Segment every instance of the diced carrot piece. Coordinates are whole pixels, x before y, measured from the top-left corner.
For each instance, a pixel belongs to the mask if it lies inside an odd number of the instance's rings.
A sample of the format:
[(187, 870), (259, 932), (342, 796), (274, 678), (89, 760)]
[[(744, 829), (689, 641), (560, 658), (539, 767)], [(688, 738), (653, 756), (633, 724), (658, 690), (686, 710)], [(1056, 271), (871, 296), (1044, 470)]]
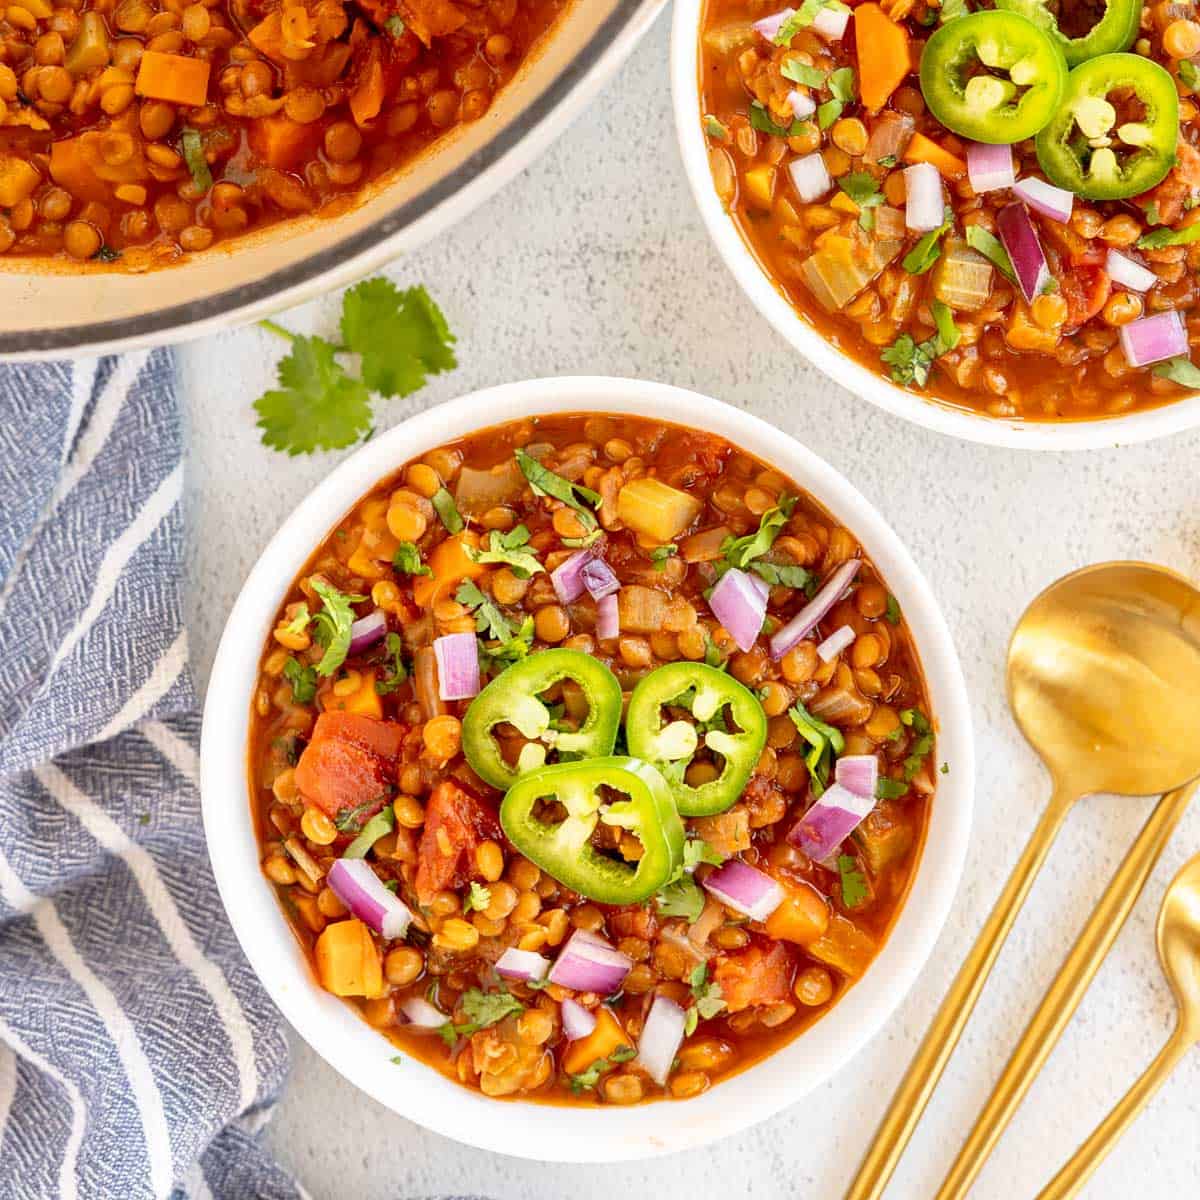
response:
[(960, 179), (966, 172), (966, 163), (921, 133), (914, 133), (903, 155), (904, 160), (909, 163), (926, 162), (932, 163), (946, 179)]
[(41, 182), (41, 177), (37, 169), (30, 163), (16, 156), (0, 155), (0, 207), (11, 208), (23, 200), (29, 197)]
[(794, 965), (791, 954), (782, 943), (775, 943), (769, 952), (755, 945), (740, 953), (721, 960), (714, 971), (715, 980), (719, 985), (729, 1013), (735, 1013), (748, 1008), (778, 1003), (788, 999)]
[(142, 56), (135, 84), (135, 92), (139, 95), (188, 107), (202, 107), (206, 102), (211, 64), (207, 61), (182, 55), (147, 50)]
[(809, 944), (806, 949), (810, 956), (834, 968), (851, 979), (856, 979), (865, 971), (876, 951), (876, 944), (871, 936), (848, 919), (835, 913), (831, 919), (829, 928), (824, 936)]
[(792, 942), (801, 945), (807, 945), (823, 936), (827, 929), (830, 917), (828, 903), (811, 887), (801, 886), (787, 889), (785, 898), (765, 922), (766, 932), (773, 938)]
[(483, 840), (496, 839), (501, 835), (497, 818), (482, 801), (453, 780), (443, 780), (434, 787), (426, 807), (423, 830), (418, 849), (418, 866), (414, 881), (418, 901), (427, 905), (439, 891), (462, 886), (476, 871), (474, 852)]
[(478, 535), (469, 530), (440, 542), (430, 556), (427, 565), (431, 568), (432, 575), (415, 577), (413, 585), (413, 596), (416, 603), (424, 608), (431, 608), (436, 601), (445, 597), (463, 579), (476, 579), (486, 567), (472, 561), (465, 552), (465, 547), (478, 548)]
[(889, 17), (876, 2), (859, 4), (854, 10), (855, 38), (859, 69), (860, 94), (863, 105), (871, 112), (880, 110), (910, 71), (909, 35), (905, 27)]
[(327, 710), (339, 711), (381, 720), (383, 715), (381, 698), (375, 687), (376, 674), (374, 670), (362, 670), (361, 675), (361, 683), (358, 689), (346, 696), (330, 695), (326, 700)]
[(321, 135), (321, 126), (319, 122), (304, 124), (294, 121), (282, 114), (255, 119), (250, 125), (248, 137), (250, 148), (259, 160), (281, 171), (290, 171), (307, 159), (316, 148)]
[(363, 126), (379, 115), (385, 99), (385, 85), (384, 74), (377, 43), (372, 42), (368, 58), (360, 72), (356, 83), (349, 96), (349, 107), (356, 125)]
[(250, 29), (247, 36), (252, 45), (266, 57), (278, 61), (283, 59), (282, 20), (280, 11), (276, 10), (270, 13)]
[(384, 994), (381, 957), (368, 928), (360, 919), (352, 918), (328, 925), (318, 938), (315, 947), (315, 961), (321, 985), (328, 991), (339, 996), (377, 997)]
[(609, 1008), (602, 1005), (595, 1010), (597, 1021), (592, 1033), (572, 1043), (563, 1058), (563, 1068), (567, 1074), (582, 1074), (600, 1059), (610, 1059), (614, 1052), (623, 1047), (632, 1049), (632, 1043), (619, 1021)]

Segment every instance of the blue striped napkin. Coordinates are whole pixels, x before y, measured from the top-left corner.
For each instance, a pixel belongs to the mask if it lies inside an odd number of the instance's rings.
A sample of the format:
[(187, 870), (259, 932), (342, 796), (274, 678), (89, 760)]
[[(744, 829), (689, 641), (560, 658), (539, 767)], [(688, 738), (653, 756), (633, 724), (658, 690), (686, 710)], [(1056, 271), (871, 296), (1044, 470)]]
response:
[(180, 599), (182, 451), (171, 359), (163, 353), (0, 368), (0, 1196), (6, 1199), (299, 1198), (305, 1193), (271, 1161), (256, 1137), (284, 1081), (287, 1051), (277, 1015), (254, 979), (222, 911), (204, 849), (197, 789), (198, 713), (189, 673)]

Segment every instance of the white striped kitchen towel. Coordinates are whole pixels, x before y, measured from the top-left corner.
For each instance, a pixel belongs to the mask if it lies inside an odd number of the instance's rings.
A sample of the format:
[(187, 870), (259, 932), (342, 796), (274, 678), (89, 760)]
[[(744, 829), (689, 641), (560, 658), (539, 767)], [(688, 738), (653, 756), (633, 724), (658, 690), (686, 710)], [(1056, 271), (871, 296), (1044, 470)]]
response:
[(242, 956), (218, 900), (204, 846), (197, 791), (198, 724), (180, 601), (182, 449), (171, 359), (165, 352), (0, 368), (0, 1199), (137, 1200), (150, 1197), (284, 1200), (304, 1193), (271, 1159), (256, 1139), (284, 1080), (287, 1052), (278, 1017)]

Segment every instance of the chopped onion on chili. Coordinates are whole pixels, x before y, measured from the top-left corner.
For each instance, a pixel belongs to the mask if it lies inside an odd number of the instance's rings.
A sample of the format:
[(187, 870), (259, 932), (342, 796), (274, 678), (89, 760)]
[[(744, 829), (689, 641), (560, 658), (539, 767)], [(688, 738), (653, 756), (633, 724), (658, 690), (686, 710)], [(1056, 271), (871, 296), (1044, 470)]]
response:
[(437, 666), (439, 693), (442, 700), (458, 700), (471, 698), (478, 694), (480, 687), (479, 654), (475, 634), (464, 632), (440, 636), (434, 640), (433, 645)]
[(945, 201), (941, 175), (936, 166), (927, 162), (920, 162), (903, 169), (906, 191), (905, 219), (908, 230), (920, 232), (928, 232), (942, 227), (945, 217)]
[(1027, 177), (1016, 183), (1013, 190), (1028, 206), (1049, 219), (1065, 224), (1071, 217), (1075, 197), (1073, 193), (1035, 177)]
[(860, 797), (874, 799), (878, 781), (879, 769), (878, 759), (873, 753), (859, 755), (843, 755), (837, 759), (835, 766), (835, 781), (852, 793)]
[(685, 1033), (686, 1015), (681, 1007), (665, 996), (657, 994), (645, 1022), (638, 1044), (637, 1061), (660, 1086), (665, 1085)]
[(780, 659), (810, 632), (839, 600), (856, 575), (861, 565), (861, 559), (851, 559), (838, 567), (809, 603), (770, 638), (770, 654), (773, 659)]
[(609, 995), (619, 990), (634, 961), (618, 951), (602, 938), (582, 930), (576, 930), (564, 945), (549, 973), (550, 982), (577, 991)]
[(809, 93), (802, 93), (794, 89), (788, 93), (786, 97), (795, 119), (800, 120), (808, 119), (816, 110), (816, 104)]
[(850, 12), (847, 7), (836, 8), (828, 6), (820, 9), (813, 20), (811, 28), (818, 34), (827, 40), (832, 41), (840, 40), (844, 35), (849, 20)]
[(755, 920), (763, 921), (777, 908), (784, 898), (784, 891), (781, 885), (769, 876), (737, 859), (730, 859), (703, 879), (703, 887), (728, 907)]
[(569, 997), (563, 1000), (560, 1007), (564, 1034), (568, 1040), (573, 1041), (589, 1036), (595, 1028), (597, 1021), (596, 1015)]
[(789, 162), (788, 169), (792, 181), (802, 201), (811, 203), (826, 195), (833, 186), (832, 181), (821, 155), (815, 152)]
[(617, 638), (620, 632), (619, 602), (616, 593), (604, 597), (597, 604), (596, 637), (601, 640), (609, 640)]
[(328, 885), (350, 912), (384, 938), (390, 940), (404, 938), (413, 917), (412, 912), (395, 894), (388, 890), (367, 861), (363, 859), (338, 859), (333, 864), (326, 877)]
[(754, 584), (750, 576), (737, 568), (729, 568), (708, 595), (710, 609), (741, 651), (749, 651), (754, 645), (761, 631), (766, 611), (766, 597)]
[(566, 605), (572, 603), (582, 595), (586, 586), (583, 577), (583, 569), (595, 557), (595, 551), (589, 547), (579, 551), (555, 568), (550, 577), (556, 595), (561, 604)]
[(822, 661), (827, 663), (833, 660), (843, 650), (852, 644), (855, 639), (854, 630), (848, 625), (844, 625), (818, 645), (817, 652)]
[(1130, 366), (1139, 367), (1189, 353), (1188, 337), (1179, 311), (1172, 310), (1133, 321), (1120, 327), (1119, 335), (1123, 351)]
[(795, 10), (789, 7), (754, 22), (753, 28), (768, 41), (773, 41), (786, 19), (792, 16)]
[(445, 1025), (449, 1018), (430, 1003), (423, 998), (414, 996), (406, 999), (399, 1006), (399, 1010), (409, 1023), (423, 1029), (435, 1029)]
[(829, 858), (875, 807), (875, 796), (858, 795), (843, 784), (834, 782), (808, 810), (788, 834), (787, 841), (797, 846), (814, 861), (820, 862)]
[(1015, 169), (1011, 144), (989, 144), (972, 142), (967, 144), (966, 157), (969, 179), (972, 189), (978, 194), (1011, 187), (1015, 184)]
[(503, 977), (527, 982), (544, 979), (551, 965), (548, 959), (532, 951), (528, 951), (509, 946), (495, 963), (496, 972)]
[(357, 654), (378, 642), (386, 635), (387, 629), (386, 616), (382, 610), (376, 609), (370, 614), (355, 621), (351, 626), (351, 636), (347, 654), (352, 655)]
[(594, 600), (599, 600), (618, 591), (620, 587), (620, 582), (610, 566), (602, 558), (594, 557), (589, 561), (585, 562), (581, 569), (581, 577), (584, 587)]
[(1035, 228), (1025, 206), (1020, 203), (1013, 203), (1000, 210), (996, 218), (997, 229), (1001, 240), (1010, 258), (1018, 283), (1027, 302), (1031, 303), (1041, 293), (1050, 277), (1046, 260)]
[(1113, 249), (1108, 249), (1105, 268), (1114, 284), (1132, 291), (1141, 292), (1149, 291), (1158, 281), (1158, 276), (1151, 270)]

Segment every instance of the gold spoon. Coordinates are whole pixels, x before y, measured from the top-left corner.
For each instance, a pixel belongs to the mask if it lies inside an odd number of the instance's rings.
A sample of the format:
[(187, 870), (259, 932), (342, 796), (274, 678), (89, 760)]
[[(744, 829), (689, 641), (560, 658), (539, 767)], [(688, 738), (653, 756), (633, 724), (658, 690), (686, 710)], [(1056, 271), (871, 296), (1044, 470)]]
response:
[[(879, 1200), (964, 1029), (1007, 936), (1072, 804), (1090, 794), (1155, 795), (1180, 787), (1200, 774), (1200, 707), (1191, 700), (1200, 689), (1200, 594), (1186, 579), (1164, 568), (1142, 563), (1109, 563), (1087, 568), (1059, 580), (1033, 601), (1020, 620), (1009, 647), (1007, 680), (1010, 706), (1024, 735), (1045, 762), (1053, 781), (1052, 795), (1026, 847), (946, 997), (880, 1125), (846, 1200)], [(1151, 858), (1139, 875), (1127, 874), (1125, 884), (1135, 894), (1154, 864)]]
[(1179, 1016), (1174, 1032), (1158, 1056), (1132, 1088), (1040, 1194), (1037, 1200), (1067, 1200), (1079, 1191), (1186, 1052), (1200, 1041), (1200, 854), (1187, 862), (1168, 887), (1158, 918), (1156, 936), (1159, 959), (1176, 1000)]

